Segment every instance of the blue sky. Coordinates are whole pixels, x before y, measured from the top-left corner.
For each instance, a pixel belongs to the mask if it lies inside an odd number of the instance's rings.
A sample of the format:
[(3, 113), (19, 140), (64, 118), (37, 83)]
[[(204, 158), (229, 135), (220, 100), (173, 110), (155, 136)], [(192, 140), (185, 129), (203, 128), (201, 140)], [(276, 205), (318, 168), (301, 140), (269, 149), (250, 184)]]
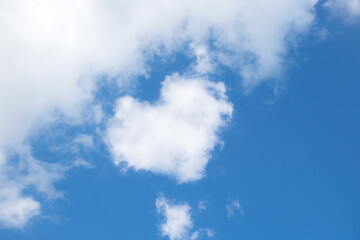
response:
[[(118, 2), (110, 1), (84, 1), (72, 7), (56, 1), (46, 5), (42, 0), (31, 3), (16, 1), (12, 4), (0, 3), (0, 31), (6, 38), (0, 50), (4, 53), (0, 60), (6, 71), (0, 72), (0, 118), (0, 240), (23, 239), (171, 239), (360, 239), (360, 174), (360, 82), (360, 33), (359, 28), (360, 2), (356, 0), (305, 1), (301, 3), (294, 1), (230, 1), (226, 4), (215, 0), (210, 4), (175, 1), (171, 3), (156, 1)], [(273, 10), (261, 10), (267, 3), (273, 5)], [(35, 29), (29, 33), (25, 30), (29, 25)], [(92, 27), (96, 23), (103, 28), (99, 30)]]

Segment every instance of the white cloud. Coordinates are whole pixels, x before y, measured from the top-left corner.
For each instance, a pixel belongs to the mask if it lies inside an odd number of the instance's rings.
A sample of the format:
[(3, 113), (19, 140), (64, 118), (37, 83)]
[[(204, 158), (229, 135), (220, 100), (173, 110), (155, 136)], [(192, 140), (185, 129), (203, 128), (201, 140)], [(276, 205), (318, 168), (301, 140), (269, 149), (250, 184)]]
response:
[(324, 6), (328, 7), (332, 12), (335, 15), (344, 17), (347, 20), (353, 20), (354, 18), (358, 18), (360, 15), (360, 0), (329, 0), (324, 3)]
[(231, 200), (226, 206), (226, 209), (228, 218), (232, 217), (235, 213), (235, 212), (239, 212), (242, 215), (244, 215), (244, 211), (241, 206), (239, 202), (239, 201), (232, 199)]
[[(93, 94), (96, 90), (98, 81), (104, 76), (117, 79), (120, 85), (128, 83), (130, 78), (148, 72), (145, 62), (155, 54), (162, 56), (184, 49), (189, 51), (192, 57), (198, 57), (197, 72), (208, 72), (217, 64), (227, 65), (241, 74), (245, 88), (250, 88), (258, 84), (266, 78), (278, 76), (281, 71), (289, 44), (287, 39), (307, 31), (313, 20), (313, 8), (316, 0), (249, 0), (245, 1), (231, 0), (226, 1), (220, 0), (176, 0), (172, 1), (154, 0), (82, 0), (76, 1), (66, 0), (0, 1), (0, 132), (1, 178), (10, 175), (6, 172), (10, 165), (9, 154), (27, 145), (27, 139), (39, 129), (49, 127), (52, 123), (65, 122), (71, 124), (79, 124), (90, 115), (94, 122), (99, 123), (103, 118), (101, 108), (93, 106)], [(178, 179), (187, 179), (200, 178), (206, 157), (202, 156), (203, 160), (195, 170), (190, 170), (190, 176), (179, 175)], [(20, 162), (27, 163), (32, 158), (31, 154), (21, 157)], [(36, 215), (39, 211), (31, 211), (26, 216)], [(15, 201), (20, 203), (21, 190)], [(19, 190), (27, 188), (24, 184)], [(164, 172), (163, 168), (155, 171)]]
[[(240, 71), (247, 86), (256, 85), (261, 79), (279, 73), (288, 45), (285, 39), (290, 35), (305, 32), (313, 19), (313, 7), (316, 1), (278, 0), (267, 1), (261, 0), (241, 1), (201, 0), (197, 1), (179, 0), (168, 2), (157, 0), (116, 1), (112, 0), (83, 0), (74, 2), (69, 0), (38, 0), (32, 1), (18, 0), (16, 1), (1, 1), (0, 6), (0, 36), (1, 34), (0, 57), (1, 68), (0, 77), (0, 146), (11, 146), (22, 142), (34, 128), (39, 127), (58, 119), (60, 113), (68, 117), (81, 117), (81, 110), (92, 97), (92, 91), (96, 89), (95, 82), (98, 76), (119, 77), (121, 82), (125, 81), (125, 76), (146, 72), (145, 60), (154, 54), (164, 55), (178, 50), (189, 42), (191, 46), (208, 46), (210, 40), (214, 46), (209, 54), (218, 61)], [(199, 51), (194, 51), (195, 55), (199, 56)]]
[(193, 227), (193, 222), (191, 218), (191, 214), (190, 211), (191, 209), (189, 205), (185, 203), (183, 204), (173, 204), (161, 195), (156, 201), (156, 206), (158, 214), (161, 214), (164, 218), (162, 222), (159, 227), (162, 235), (167, 237), (171, 240), (178, 240), (189, 239), (190, 231)]
[(40, 204), (31, 197), (24, 197), (19, 193), (17, 188), (11, 188), (5, 187), (7, 188), (0, 187), (0, 222), (6, 227), (13, 227), (17, 228), (19, 227), (23, 227), (31, 217), (38, 215), (40, 212)]
[(49, 200), (53, 200), (62, 196), (62, 194), (54, 189), (53, 182), (57, 181), (63, 178), (63, 173), (66, 169), (56, 164), (50, 164), (39, 161), (31, 156), (29, 147), (24, 147), (17, 151), (18, 156), (12, 156), (15, 158), (19, 158), (9, 163), (5, 164), (5, 161), (0, 162), (0, 225), (7, 227), (12, 227), (16, 228), (23, 227), (31, 217), (38, 215), (41, 211), (40, 203), (30, 196), (23, 196), (22, 191), (29, 186), (33, 187)]
[(158, 226), (162, 236), (167, 237), (171, 240), (193, 240), (198, 239), (204, 237), (209, 238), (213, 238), (215, 234), (215, 230), (208, 228), (200, 228), (192, 231), (194, 224), (193, 220), (191, 216), (191, 207), (186, 203), (177, 204), (167, 199), (161, 194), (156, 200), (157, 213), (162, 216), (162, 223)]
[(195, 63), (193, 63), (191, 71), (197, 74), (203, 75), (206, 74), (213, 73), (215, 70), (216, 65), (212, 56), (210, 56), (209, 52), (205, 46), (196, 46), (198, 47), (193, 47), (193, 51), (195, 56), (196, 56), (196, 60)]
[(218, 134), (221, 127), (225, 126), (232, 113), (232, 104), (228, 102), (225, 93), (225, 87), (223, 83), (216, 83), (196, 78), (188, 78), (174, 75), (168, 78), (162, 83), (161, 96), (157, 103), (140, 102), (129, 96), (120, 98), (115, 109), (115, 116), (110, 120), (107, 131), (106, 139), (115, 164), (126, 163), (126, 168), (133, 168), (137, 170), (147, 170), (155, 173), (166, 174), (176, 179), (181, 183), (201, 179), (204, 175), (204, 170), (214, 148), (220, 141)]

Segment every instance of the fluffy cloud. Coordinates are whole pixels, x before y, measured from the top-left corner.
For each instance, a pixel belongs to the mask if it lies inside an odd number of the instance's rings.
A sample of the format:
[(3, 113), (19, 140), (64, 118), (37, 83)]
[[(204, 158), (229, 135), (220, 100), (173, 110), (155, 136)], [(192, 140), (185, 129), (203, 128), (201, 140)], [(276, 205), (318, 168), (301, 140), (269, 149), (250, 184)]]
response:
[[(240, 1), (201, 0), (197, 1), (183, 0), (166, 1), (158, 0), (113, 1), (82, 0), (76, 2), (68, 0), (38, 0), (32, 1), (19, 0), (15, 1), (1, 1), (0, 6), (1, 62), (0, 81), (0, 147), (6, 147), (21, 143), (35, 127), (41, 127), (58, 119), (61, 115), (72, 118), (81, 117), (81, 110), (92, 97), (92, 92), (96, 90), (96, 80), (99, 76), (118, 77), (123, 84), (129, 75), (145, 73), (148, 69), (143, 63), (153, 55), (165, 55), (183, 48), (190, 42), (192, 46), (208, 46), (211, 42), (210, 54), (211, 60), (230, 66), (241, 73), (247, 86), (255, 85), (263, 78), (274, 76), (282, 67), (283, 58), (288, 47), (287, 39), (292, 35), (305, 32), (313, 20), (313, 7), (316, 1), (279, 0), (267, 1), (260, 0)], [(193, 54), (198, 55), (198, 49)]]
[(189, 239), (190, 230), (192, 229), (193, 225), (193, 220), (192, 222), (190, 211), (191, 209), (189, 205), (185, 203), (183, 204), (173, 204), (161, 195), (156, 201), (156, 206), (158, 214), (162, 215), (164, 219), (163, 223), (160, 225), (160, 229), (162, 236), (167, 236), (171, 240), (176, 240)]
[(225, 126), (232, 113), (232, 104), (228, 102), (225, 93), (225, 87), (223, 83), (216, 83), (196, 78), (189, 78), (173, 75), (165, 80), (162, 84), (160, 100), (153, 104), (138, 101), (129, 96), (120, 98), (115, 109), (115, 115), (110, 121), (107, 131), (106, 139), (115, 164), (125, 163), (126, 168), (132, 167), (136, 170), (145, 170), (168, 175), (176, 179), (180, 182), (194, 181), (203, 177), (205, 167), (210, 157), (214, 146), (220, 142), (218, 135), (221, 126)]
[(187, 203), (177, 204), (167, 199), (161, 194), (156, 200), (156, 205), (157, 213), (162, 216), (162, 223), (158, 226), (162, 236), (167, 237), (171, 240), (186, 240), (184, 239), (195, 240), (204, 237), (209, 238), (213, 238), (216, 232), (212, 229), (206, 228), (201, 228), (196, 230), (192, 230), (194, 225), (191, 215), (191, 207)]
[[(82, 0), (76, 1), (64, 0), (0, 1), (0, 43), (0, 155), (2, 156), (0, 168), (0, 178), (15, 181), (23, 176), (9, 175), (8, 170), (11, 166), (10, 153), (15, 152), (27, 145), (28, 138), (38, 130), (59, 122), (65, 122), (69, 124), (79, 124), (90, 116), (96, 122), (102, 121), (101, 110), (92, 106), (94, 93), (101, 78), (116, 79), (120, 86), (127, 84), (132, 77), (151, 72), (145, 64), (153, 55), (164, 56), (182, 49), (189, 52), (190, 57), (199, 57), (198, 71), (210, 71), (215, 63), (225, 65), (241, 73), (245, 88), (251, 88), (267, 78), (279, 76), (289, 44), (288, 40), (307, 31), (313, 20), (315, 0), (248, 0), (244, 1), (232, 0), (225, 1), (219, 0), (175, 0), (171, 1), (155, 0)], [(22, 190), (29, 186), (25, 180), (16, 194), (9, 194), (0, 188), (2, 199), (14, 198), (12, 202), (29, 203), (23, 206), (22, 222), (39, 213), (37, 205), (25, 200), (33, 198), (22, 197)], [(200, 156), (196, 159), (203, 159), (187, 177), (174, 170), (180, 180), (200, 179), (207, 156)], [(31, 154), (24, 154), (19, 160), (25, 167), (32, 158)], [(164, 172), (161, 167), (155, 171)], [(41, 178), (34, 178), (41, 182)], [(191, 166), (185, 164), (181, 167)], [(20, 216), (22, 210), (18, 210)]]

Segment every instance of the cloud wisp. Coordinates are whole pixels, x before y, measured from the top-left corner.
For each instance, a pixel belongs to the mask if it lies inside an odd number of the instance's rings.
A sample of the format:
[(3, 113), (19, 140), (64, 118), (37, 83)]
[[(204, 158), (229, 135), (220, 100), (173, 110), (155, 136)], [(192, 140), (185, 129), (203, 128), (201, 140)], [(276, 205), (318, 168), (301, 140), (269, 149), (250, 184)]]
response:
[(206, 202), (208, 201), (199, 201), (198, 205), (198, 209), (201, 214), (203, 212), (206, 211), (208, 203)]
[(244, 215), (244, 211), (239, 202), (240, 201), (234, 200), (236, 199), (231, 199), (229, 203), (226, 205), (227, 217), (230, 218), (237, 212), (241, 214), (243, 217)]

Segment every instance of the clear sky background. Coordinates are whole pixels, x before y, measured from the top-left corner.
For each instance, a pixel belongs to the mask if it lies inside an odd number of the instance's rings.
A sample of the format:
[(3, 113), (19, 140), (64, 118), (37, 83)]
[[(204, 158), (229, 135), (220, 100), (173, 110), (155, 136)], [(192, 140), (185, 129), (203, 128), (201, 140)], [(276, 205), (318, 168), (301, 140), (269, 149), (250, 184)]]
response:
[[(29, 121), (29, 129), (20, 134), (7, 128), (20, 129), (16, 124), (1, 123), (0, 156), (0, 240), (31, 239), (35, 240), (80, 239), (94, 240), (103, 239), (245, 239), (249, 240), (360, 239), (360, 52), (360, 1), (349, 1), (312, 2), (314, 18), (306, 30), (291, 36), (282, 36), (287, 42), (278, 64), (266, 66), (270, 71), (258, 67), (255, 58), (248, 63), (241, 62), (247, 54), (234, 52), (236, 64), (224, 61), (214, 56), (227, 48), (216, 47), (216, 36), (208, 39), (207, 51), (202, 57), (210, 55), (210, 60), (216, 67), (204, 74), (192, 69), (199, 54), (194, 54), (186, 41), (180, 47), (169, 44), (168, 50), (161, 48), (145, 60), (146, 75), (114, 69), (105, 62), (91, 62), (106, 67), (89, 69), (97, 73), (90, 100), (81, 100), (80, 107), (70, 111), (101, 109), (100, 120), (96, 121), (96, 114), (86, 114), (71, 120), (61, 117), (67, 108), (48, 106), (40, 114), (49, 113), (49, 121), (36, 117), (40, 124)], [(202, 126), (208, 126), (204, 138), (211, 138), (214, 131), (217, 140), (191, 154), (185, 156), (185, 161), (196, 163), (202, 161), (197, 152), (208, 152), (202, 175), (183, 175), (192, 171), (196, 164), (190, 164), (183, 172), (178, 165), (165, 167), (159, 159), (172, 162), (174, 152), (167, 153), (180, 141), (180, 150), (192, 152), (192, 148), (182, 144), (183, 135), (167, 138), (174, 142), (165, 141), (156, 135), (156, 123), (172, 125), (160, 117), (169, 114), (165, 108), (159, 110), (159, 116), (151, 106), (165, 104), (158, 101), (163, 79), (177, 71), (185, 82), (175, 86), (180, 89), (195, 76), (209, 82), (224, 82), (227, 99), (208, 93), (216, 105), (222, 100), (233, 105), (232, 118), (216, 108), (202, 105), (208, 112), (196, 108), (190, 115), (190, 119), (196, 118)], [(136, 154), (125, 150), (109, 150), (112, 143), (122, 142), (129, 149), (135, 148), (142, 158), (148, 158), (152, 165), (145, 170), (132, 160)], [(15, 98), (0, 98), (4, 111), (0, 112), (5, 120), (12, 107), (19, 104)], [(131, 96), (136, 103), (126, 113), (125, 106), (117, 108), (115, 102), (126, 95)], [(45, 91), (47, 86), (36, 80), (40, 75), (30, 73), (30, 82)], [(22, 92), (3, 84), (10, 95), (25, 94), (33, 88), (27, 88)], [(241, 67), (251, 64), (255, 69), (249, 80)], [(8, 9), (1, 3), (1, 25), (10, 26), (4, 19)], [(183, 137), (192, 146), (204, 135)], [(175, 118), (179, 126), (189, 119), (176, 113)], [(125, 114), (118, 125), (110, 125), (123, 110)], [(19, 78), (5, 78), (1, 75), (1, 82), (12, 81), (23, 84)], [(220, 115), (213, 125), (204, 122), (213, 117), (207, 114)], [(30, 159), (37, 159), (42, 163), (50, 164), (35, 169), (35, 163)], [(20, 199), (31, 198), (42, 206), (37, 210), (31, 202)], [(262, 50), (253, 50), (253, 54), (261, 60)], [(150, 141), (141, 141), (143, 134), (150, 134)], [(120, 153), (126, 155), (116, 167), (116, 162)], [(66, 64), (52, 70), (51, 74), (61, 71)], [(122, 168), (127, 164), (135, 166), (138, 170)], [(24, 62), (20, 62), (19, 69), (27, 69)], [(198, 117), (195, 112), (206, 114), (206, 118)], [(18, 124), (28, 124), (25, 116)], [(109, 136), (109, 132), (117, 132), (115, 139)], [(8, 144), (10, 138), (17, 139), (13, 145)], [(51, 164), (59, 164), (61, 169), (53, 168)], [(120, 85), (116, 82), (118, 78), (125, 79)], [(203, 94), (201, 85), (198, 90), (197, 94)], [(245, 87), (248, 80), (253, 86)], [(241, 47), (243, 43), (229, 45)], [(56, 102), (45, 94), (44, 98)], [(259, 12), (255, 19), (263, 17)], [(115, 57), (111, 61), (123, 61)], [(42, 104), (25, 106), (32, 108)], [(122, 43), (119, 49), (128, 45)]]

